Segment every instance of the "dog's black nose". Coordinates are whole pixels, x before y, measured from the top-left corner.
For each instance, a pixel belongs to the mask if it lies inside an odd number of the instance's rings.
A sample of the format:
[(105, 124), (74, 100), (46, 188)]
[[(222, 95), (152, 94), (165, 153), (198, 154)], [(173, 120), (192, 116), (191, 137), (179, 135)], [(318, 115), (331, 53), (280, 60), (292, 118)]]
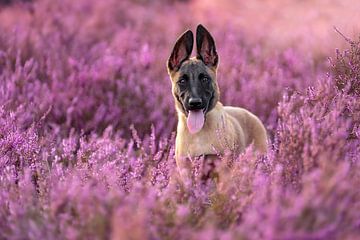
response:
[(193, 98), (193, 97), (189, 99), (189, 106), (192, 108), (196, 108), (201, 107), (202, 103), (202, 99), (200, 98)]

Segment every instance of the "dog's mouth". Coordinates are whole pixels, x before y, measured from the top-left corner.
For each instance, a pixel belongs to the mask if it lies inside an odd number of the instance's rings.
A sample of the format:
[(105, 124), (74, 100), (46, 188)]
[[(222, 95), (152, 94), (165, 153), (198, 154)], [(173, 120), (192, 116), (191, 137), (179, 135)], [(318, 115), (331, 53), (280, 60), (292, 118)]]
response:
[(203, 127), (205, 122), (205, 118), (206, 110), (205, 108), (201, 109), (193, 110), (188, 110), (187, 113), (187, 126), (190, 133), (193, 134), (198, 133)]
[(180, 104), (182, 111), (185, 115), (187, 119), (187, 126), (190, 133), (193, 134), (197, 133), (202, 129), (204, 125), (206, 120), (206, 116), (209, 111), (211, 111), (214, 105), (214, 94), (212, 94), (210, 99), (207, 103), (206, 106), (200, 108), (194, 109), (187, 108), (183, 102), (178, 95), (175, 95), (177, 100)]
[(205, 123), (206, 117), (206, 115), (212, 108), (213, 103), (214, 99), (214, 95), (213, 94), (205, 107), (197, 109), (188, 109), (183, 106), (185, 105), (182, 105), (182, 106), (186, 113), (187, 121), (187, 125), (188, 129), (191, 134), (195, 134), (199, 132), (203, 127)]

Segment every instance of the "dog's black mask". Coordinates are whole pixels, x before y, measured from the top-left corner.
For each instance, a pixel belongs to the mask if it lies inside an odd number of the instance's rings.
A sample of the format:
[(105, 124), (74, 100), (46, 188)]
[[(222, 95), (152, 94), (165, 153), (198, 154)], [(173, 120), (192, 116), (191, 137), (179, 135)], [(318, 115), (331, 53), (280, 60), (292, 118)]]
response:
[(196, 110), (202, 110), (205, 114), (211, 110), (215, 105), (218, 98), (218, 90), (216, 80), (216, 70), (218, 62), (218, 56), (217, 54), (214, 40), (208, 31), (200, 24), (197, 28), (196, 34), (197, 56), (193, 59), (189, 59), (193, 48), (193, 33), (189, 30), (184, 33), (177, 41), (168, 62), (168, 68), (170, 75), (174, 75), (172, 79), (174, 84), (173, 92), (181, 107), (182, 112), (187, 116), (189, 111)]
[(214, 106), (213, 102), (215, 94), (216, 89), (213, 87), (215, 86), (214, 81), (208, 73), (206, 67), (204, 63), (199, 61), (193, 62), (190, 61), (182, 66), (179, 71), (179, 77), (177, 83), (177, 90), (176, 94), (178, 97), (178, 101), (180, 101), (182, 105), (184, 111), (186, 115), (191, 110), (201, 110), (205, 113), (211, 110)]

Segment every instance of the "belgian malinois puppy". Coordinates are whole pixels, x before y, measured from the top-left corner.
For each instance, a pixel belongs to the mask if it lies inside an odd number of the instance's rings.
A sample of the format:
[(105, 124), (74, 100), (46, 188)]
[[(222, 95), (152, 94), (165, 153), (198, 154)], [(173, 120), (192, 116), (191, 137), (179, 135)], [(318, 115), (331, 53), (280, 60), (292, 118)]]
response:
[[(206, 162), (206, 157), (224, 153), (228, 148), (236, 154), (241, 153), (249, 145), (253, 143), (256, 150), (265, 153), (267, 149), (267, 136), (266, 131), (261, 121), (253, 114), (243, 108), (224, 106), (219, 102), (219, 88), (217, 82), (217, 69), (219, 62), (219, 58), (216, 49), (214, 40), (210, 33), (201, 25), (198, 25), (196, 32), (196, 44), (197, 50), (196, 57), (190, 58), (193, 49), (194, 37), (192, 31), (188, 30), (179, 37), (168, 60), (167, 65), (168, 70), (172, 83), (172, 91), (175, 101), (175, 105), (178, 115), (178, 120), (176, 142), (176, 161), (181, 177), (189, 177), (189, 158), (204, 156)], [(222, 143), (225, 138), (226, 144)]]

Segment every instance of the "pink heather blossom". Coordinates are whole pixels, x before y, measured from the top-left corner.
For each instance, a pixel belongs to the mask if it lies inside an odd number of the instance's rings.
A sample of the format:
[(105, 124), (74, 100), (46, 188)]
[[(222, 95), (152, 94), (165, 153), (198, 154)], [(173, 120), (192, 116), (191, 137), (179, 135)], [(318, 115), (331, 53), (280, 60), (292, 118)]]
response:
[[(213, 30), (221, 60), (218, 77), (222, 100), (225, 104), (243, 107), (253, 112), (264, 122), (269, 134), (269, 151), (265, 156), (255, 155), (251, 146), (239, 156), (221, 155), (217, 164), (218, 180), (200, 181), (204, 158), (193, 158), (192, 181), (186, 184), (180, 183), (174, 157), (176, 117), (170, 82), (166, 70), (165, 63), (176, 38), (181, 32), (196, 25), (197, 9), (189, 11), (194, 7), (202, 5), (197, 1), (178, 1), (162, 0), (156, 4), (151, 1), (89, 1), (11, 0), (0, 3), (0, 239), (357, 239), (360, 235), (360, 47), (358, 38), (342, 40), (347, 44), (346, 50), (337, 50), (328, 62), (294, 46), (270, 49), (231, 23), (220, 27), (210, 19), (205, 23)], [(196, 16), (183, 18), (192, 13)], [(220, 14), (219, 18), (228, 19)]]

